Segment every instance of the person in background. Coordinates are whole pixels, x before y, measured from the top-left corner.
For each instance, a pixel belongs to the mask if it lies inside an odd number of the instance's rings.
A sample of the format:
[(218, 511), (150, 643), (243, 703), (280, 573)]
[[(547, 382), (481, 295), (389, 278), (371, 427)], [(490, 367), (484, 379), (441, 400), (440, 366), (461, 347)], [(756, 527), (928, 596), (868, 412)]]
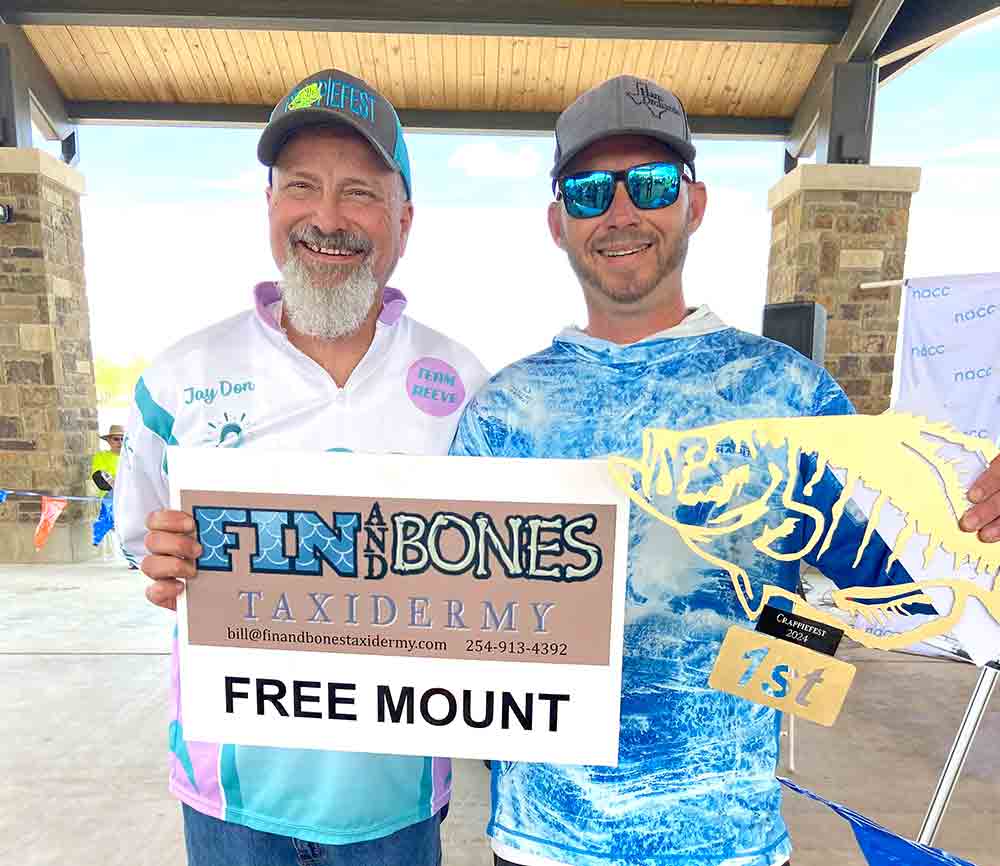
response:
[(114, 481), (118, 471), (119, 459), (121, 454), (124, 431), (122, 425), (114, 424), (109, 427), (108, 433), (99, 437), (109, 445), (109, 450), (98, 450), (93, 456), (91, 464), (92, 480), (105, 497), (113, 493)]
[(118, 470), (124, 435), (123, 425), (112, 424), (106, 435), (99, 437), (109, 445), (109, 450), (98, 450), (93, 456), (91, 464), (91, 478), (96, 487), (102, 492), (101, 513), (100, 520), (110, 521), (110, 526), (105, 533), (98, 547), (101, 559), (106, 562), (113, 562), (116, 558), (115, 550), (116, 544), (113, 521), (113, 507), (114, 485)]

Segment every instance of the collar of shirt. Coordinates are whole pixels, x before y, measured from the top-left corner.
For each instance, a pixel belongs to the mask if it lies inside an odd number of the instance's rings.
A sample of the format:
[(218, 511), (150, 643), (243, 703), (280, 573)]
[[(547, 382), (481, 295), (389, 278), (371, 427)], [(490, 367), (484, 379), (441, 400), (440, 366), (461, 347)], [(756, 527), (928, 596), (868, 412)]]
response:
[(686, 317), (675, 326), (650, 335), (634, 343), (622, 345), (591, 336), (574, 326), (563, 329), (554, 339), (554, 344), (561, 344), (573, 351), (599, 363), (644, 363), (656, 359), (663, 348), (663, 342), (685, 338), (699, 337), (716, 332), (725, 330), (729, 327), (705, 305), (690, 311)]
[(301, 358), (310, 368), (322, 375), (323, 381), (339, 395), (344, 396), (354, 391), (376, 371), (393, 341), (397, 326), (408, 300), (400, 290), (386, 286), (383, 292), (383, 304), (378, 318), (376, 332), (372, 343), (342, 389), (320, 365), (291, 345), (287, 339), (287, 334), (281, 325), (282, 304), (280, 287), (277, 283), (269, 281), (257, 284), (254, 290), (256, 316), (264, 331), (272, 340)]

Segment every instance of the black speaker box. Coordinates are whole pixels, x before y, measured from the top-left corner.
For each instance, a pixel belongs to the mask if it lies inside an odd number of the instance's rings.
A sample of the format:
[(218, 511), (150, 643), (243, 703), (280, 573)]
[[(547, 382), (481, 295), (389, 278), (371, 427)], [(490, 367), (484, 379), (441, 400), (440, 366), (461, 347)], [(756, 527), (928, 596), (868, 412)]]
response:
[(825, 353), (827, 312), (822, 305), (812, 302), (791, 302), (765, 305), (762, 334), (766, 337), (790, 346), (820, 365), (824, 362)]

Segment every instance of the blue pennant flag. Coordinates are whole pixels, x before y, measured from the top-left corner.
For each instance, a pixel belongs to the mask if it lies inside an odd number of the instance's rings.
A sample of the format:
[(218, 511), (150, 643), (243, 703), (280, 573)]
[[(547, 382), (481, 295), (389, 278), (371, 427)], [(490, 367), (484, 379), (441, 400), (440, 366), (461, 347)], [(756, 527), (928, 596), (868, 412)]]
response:
[(976, 866), (970, 862), (935, 848), (904, 839), (853, 810), (825, 799), (784, 778), (778, 777), (780, 783), (793, 791), (825, 805), (850, 823), (862, 852), (869, 866)]
[(10, 491), (0, 489), (0, 504), (3, 504), (6, 500), (8, 496)]
[(112, 507), (111, 496), (102, 499), (99, 515), (93, 525), (93, 545), (99, 545), (108, 532), (114, 528), (114, 521)]

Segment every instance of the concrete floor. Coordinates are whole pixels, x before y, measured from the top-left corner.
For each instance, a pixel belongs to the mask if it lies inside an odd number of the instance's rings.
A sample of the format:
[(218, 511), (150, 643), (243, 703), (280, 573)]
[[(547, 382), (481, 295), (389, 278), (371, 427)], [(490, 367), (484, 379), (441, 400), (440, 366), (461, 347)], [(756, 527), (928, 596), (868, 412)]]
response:
[[(179, 808), (165, 790), (167, 651), (174, 616), (147, 604), (142, 594), (145, 578), (120, 566), (93, 563), (84, 565), (0, 566), (0, 674), (5, 704), (0, 716), (0, 771), (7, 782), (0, 791), (0, 865), (11, 866), (177, 866), (184, 863)], [(909, 837), (915, 835), (977, 676), (977, 670), (949, 662), (875, 653), (855, 648), (839, 654), (859, 666), (855, 683), (836, 727), (827, 729), (801, 721), (796, 728), (797, 781)], [(981, 866), (1000, 865), (1000, 693), (985, 719), (936, 844)], [(795, 795), (785, 795), (785, 812), (795, 844), (795, 866), (866, 866), (847, 823), (820, 806)], [(488, 800), (487, 773), (479, 761), (459, 761), (456, 767), (456, 790), (445, 830), (446, 866), (486, 866), (490, 861), (483, 835)]]

